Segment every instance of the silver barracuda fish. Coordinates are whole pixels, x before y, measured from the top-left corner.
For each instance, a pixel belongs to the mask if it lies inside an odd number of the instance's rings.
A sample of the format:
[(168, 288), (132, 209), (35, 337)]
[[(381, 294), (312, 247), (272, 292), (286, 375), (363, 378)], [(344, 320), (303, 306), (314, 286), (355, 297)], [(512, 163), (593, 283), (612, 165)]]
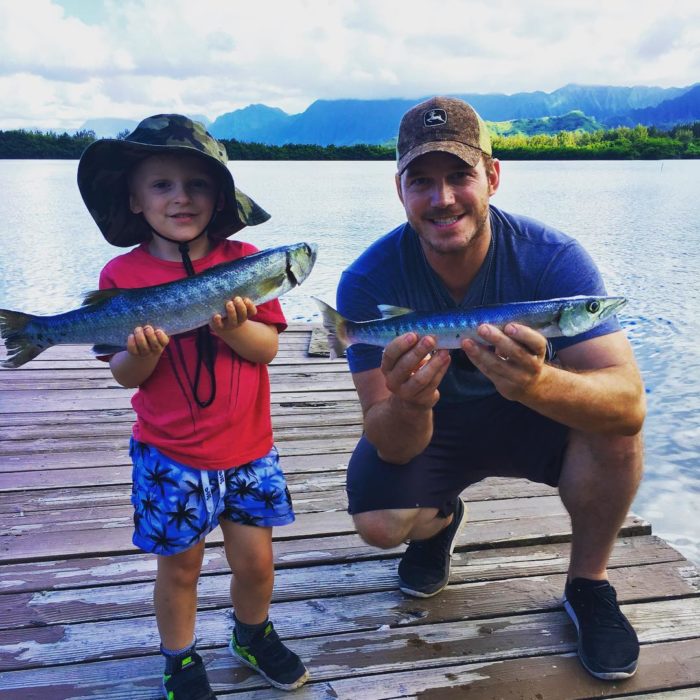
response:
[(482, 306), (464, 310), (456, 309), (434, 312), (422, 312), (400, 307), (382, 305), (378, 307), (383, 317), (379, 319), (357, 322), (348, 320), (323, 301), (314, 297), (322, 313), (324, 327), (327, 333), (332, 358), (342, 355), (347, 346), (358, 343), (362, 343), (384, 347), (395, 338), (409, 332), (414, 332), (421, 336), (431, 335), (436, 339), (438, 348), (453, 349), (461, 347), (461, 340), (469, 338), (483, 343), (475, 331), (480, 324), (486, 323), (501, 329), (509, 322), (521, 324), (536, 330), (546, 337), (574, 336), (589, 330), (614, 315), (626, 302), (626, 298), (609, 296), (574, 296), (536, 301), (528, 301)]
[(8, 368), (18, 368), (46, 349), (57, 344), (92, 344), (95, 355), (111, 354), (125, 349), (127, 337), (136, 327), (148, 324), (162, 329), (170, 335), (186, 332), (207, 324), (215, 313), (225, 313), (225, 303), (235, 296), (248, 297), (257, 305), (280, 296), (303, 282), (310, 273), (316, 260), (317, 245), (302, 242), (292, 245), (266, 249), (242, 258), (212, 267), (194, 276), (147, 288), (100, 290), (87, 294), (81, 307), (58, 315), (38, 316), (10, 310), (0, 310), (0, 331), (9, 355), (2, 365)]

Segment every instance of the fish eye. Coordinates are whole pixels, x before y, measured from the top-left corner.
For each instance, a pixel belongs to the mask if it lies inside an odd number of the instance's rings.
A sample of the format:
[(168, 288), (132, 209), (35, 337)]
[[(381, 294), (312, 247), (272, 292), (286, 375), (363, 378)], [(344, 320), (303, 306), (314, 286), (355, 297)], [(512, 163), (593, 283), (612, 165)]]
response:
[(594, 301), (589, 301), (586, 305), (586, 310), (590, 313), (597, 313), (600, 309), (600, 302), (596, 300), (592, 300)]

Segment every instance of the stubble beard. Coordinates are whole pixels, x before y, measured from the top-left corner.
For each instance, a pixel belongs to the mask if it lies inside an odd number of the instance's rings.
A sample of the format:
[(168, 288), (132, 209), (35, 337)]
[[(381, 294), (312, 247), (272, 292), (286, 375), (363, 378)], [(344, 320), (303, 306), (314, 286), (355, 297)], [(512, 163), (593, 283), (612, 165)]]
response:
[(420, 240), (426, 252), (441, 256), (445, 256), (452, 255), (457, 252), (467, 253), (470, 248), (476, 244), (487, 231), (489, 219), (489, 205), (484, 206), (473, 212), (476, 218), (473, 232), (458, 244), (449, 244), (446, 246), (441, 246), (439, 241), (430, 240), (430, 237), (422, 235), (417, 228), (417, 230)]

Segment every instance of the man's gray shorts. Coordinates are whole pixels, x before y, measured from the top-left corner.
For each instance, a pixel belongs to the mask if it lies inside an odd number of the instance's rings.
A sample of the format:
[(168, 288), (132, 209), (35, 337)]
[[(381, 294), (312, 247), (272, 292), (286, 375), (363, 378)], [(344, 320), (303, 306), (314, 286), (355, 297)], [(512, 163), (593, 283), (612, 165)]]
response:
[(372, 444), (363, 436), (350, 459), (347, 476), (348, 510), (352, 514), (375, 510), (436, 507), (444, 517), (452, 512), (455, 497), (468, 486), (490, 476), (519, 477), (553, 486), (558, 484), (570, 428), (537, 413), (517, 402), (506, 400), (499, 393), (491, 396), (466, 403), (435, 408), (434, 413), (434, 431), (432, 441), (423, 453), (404, 465), (391, 464), (381, 459)]

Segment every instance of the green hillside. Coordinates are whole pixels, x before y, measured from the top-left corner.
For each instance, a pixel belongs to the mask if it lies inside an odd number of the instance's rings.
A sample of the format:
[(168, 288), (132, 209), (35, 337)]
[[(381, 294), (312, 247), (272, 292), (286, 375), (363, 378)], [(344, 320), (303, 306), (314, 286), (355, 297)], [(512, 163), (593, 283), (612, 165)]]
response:
[(605, 128), (595, 118), (587, 116), (579, 110), (574, 110), (560, 116), (545, 117), (530, 119), (521, 119), (493, 122), (486, 122), (491, 135), (505, 136), (522, 135), (530, 136), (542, 134), (553, 135), (563, 131), (572, 132), (584, 132), (591, 133)]

